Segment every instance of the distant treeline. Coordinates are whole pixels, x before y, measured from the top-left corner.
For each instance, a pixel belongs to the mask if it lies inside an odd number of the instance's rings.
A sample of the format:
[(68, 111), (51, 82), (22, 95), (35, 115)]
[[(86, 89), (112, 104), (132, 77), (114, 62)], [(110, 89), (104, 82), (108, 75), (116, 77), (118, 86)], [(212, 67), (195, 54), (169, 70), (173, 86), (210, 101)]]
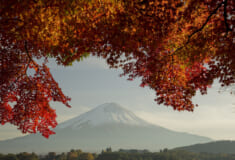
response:
[(185, 151), (170, 151), (166, 149), (164, 149), (159, 152), (155, 152), (153, 153), (146, 150), (127, 150), (121, 149), (118, 151), (112, 152), (112, 148), (106, 148), (108, 149), (104, 150), (99, 154), (84, 152), (81, 150), (74, 150), (74, 149), (66, 153), (61, 153), (57, 154), (54, 152), (49, 152), (48, 154), (44, 155), (38, 155), (34, 153), (27, 153), (27, 152), (16, 154), (11, 154), (3, 155), (5, 154), (0, 154), (0, 160), (235, 160), (235, 155), (233, 154), (218, 154), (200, 153), (196, 153)]

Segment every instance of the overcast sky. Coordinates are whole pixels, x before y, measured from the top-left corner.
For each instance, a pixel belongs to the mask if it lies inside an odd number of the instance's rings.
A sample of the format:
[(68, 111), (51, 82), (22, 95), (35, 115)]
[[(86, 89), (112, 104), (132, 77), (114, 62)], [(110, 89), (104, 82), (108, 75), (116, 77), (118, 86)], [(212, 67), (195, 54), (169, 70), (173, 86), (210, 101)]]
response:
[[(121, 70), (109, 69), (104, 60), (92, 57), (84, 60), (84, 61), (75, 63), (70, 67), (64, 67), (55, 65), (55, 63), (50, 63), (51, 71), (55, 78), (66, 95), (72, 98), (71, 102), (72, 108), (67, 108), (61, 104), (57, 103), (53, 103), (54, 108), (57, 110), (58, 122), (61, 122), (81, 114), (101, 104), (109, 102), (115, 102), (132, 111), (142, 118), (151, 123), (159, 125), (163, 127), (182, 132), (186, 132), (209, 137), (216, 140), (220, 140), (224, 139), (235, 140), (235, 95), (231, 95), (227, 92), (218, 93), (219, 89), (218, 84), (213, 85), (208, 94), (202, 96), (198, 95), (194, 98), (194, 102), (200, 105), (192, 112), (181, 112), (175, 111), (170, 107), (159, 105), (154, 101), (155, 93), (147, 87), (143, 88), (139, 87), (140, 80), (131, 81), (127, 81), (125, 77), (119, 77)], [(0, 126), (0, 140), (2, 140), (24, 135), (14, 127), (10, 125), (6, 125), (4, 126)]]

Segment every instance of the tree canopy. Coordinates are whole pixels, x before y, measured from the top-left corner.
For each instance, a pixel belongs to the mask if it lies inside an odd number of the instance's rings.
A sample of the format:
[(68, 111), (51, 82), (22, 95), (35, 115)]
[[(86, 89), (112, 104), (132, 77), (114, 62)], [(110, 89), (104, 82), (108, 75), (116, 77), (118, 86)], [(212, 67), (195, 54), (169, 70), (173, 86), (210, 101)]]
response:
[[(192, 111), (196, 105), (191, 102), (198, 89), (203, 94), (207, 94), (207, 89), (217, 78), (222, 86), (229, 86), (235, 82), (235, 27), (235, 2), (231, 0), (121, 0), (41, 0), (26, 0), (22, 1), (8, 0), (0, 0), (0, 120), (1, 124), (10, 123), (17, 126), (24, 133), (33, 133), (40, 132), (46, 137), (54, 133), (51, 129), (57, 126), (55, 110), (51, 108), (50, 101), (58, 101), (69, 107), (69, 98), (65, 96), (51, 74), (47, 64), (48, 58), (54, 57), (59, 65), (69, 66), (75, 61), (79, 61), (90, 55), (105, 58), (110, 68), (121, 68), (124, 76), (128, 76), (129, 81), (139, 76), (142, 80), (141, 87), (147, 86), (156, 91), (156, 103), (171, 106), (176, 110), (185, 110)], [(37, 59), (44, 60), (41, 64)]]

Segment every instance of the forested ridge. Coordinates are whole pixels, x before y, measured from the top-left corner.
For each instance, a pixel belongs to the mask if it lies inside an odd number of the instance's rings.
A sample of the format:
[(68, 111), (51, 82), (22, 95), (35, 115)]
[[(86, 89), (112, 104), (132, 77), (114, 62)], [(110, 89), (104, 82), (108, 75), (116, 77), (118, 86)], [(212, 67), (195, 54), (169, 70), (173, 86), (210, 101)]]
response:
[(178, 150), (184, 150), (192, 152), (201, 153), (199, 152), (216, 153), (228, 153), (235, 154), (235, 141), (224, 140), (222, 141), (215, 141), (207, 143), (199, 144), (195, 144), (190, 146), (175, 148)]
[(111, 148), (107, 148), (106, 150), (102, 150), (100, 154), (85, 152), (81, 150), (75, 150), (73, 149), (66, 153), (61, 153), (49, 152), (48, 154), (44, 155), (38, 155), (34, 153), (27, 153), (27, 152), (16, 154), (5, 154), (7, 155), (0, 154), (0, 160), (235, 160), (235, 154), (226, 154), (222, 153), (220, 154), (200, 153), (196, 153), (184, 151), (173, 151), (166, 149), (164, 149), (159, 152), (150, 152), (146, 150), (121, 150), (113, 152)]

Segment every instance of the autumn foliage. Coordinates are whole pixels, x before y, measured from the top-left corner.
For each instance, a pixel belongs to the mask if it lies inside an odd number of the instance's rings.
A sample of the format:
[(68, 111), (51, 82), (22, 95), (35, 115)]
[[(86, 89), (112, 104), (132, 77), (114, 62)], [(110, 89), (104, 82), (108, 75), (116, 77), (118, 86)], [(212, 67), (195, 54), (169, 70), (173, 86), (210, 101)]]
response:
[(123, 68), (123, 76), (127, 74), (129, 81), (137, 77), (142, 78), (141, 87), (147, 86), (156, 91), (156, 103), (171, 106), (175, 109), (193, 111), (195, 106), (192, 102), (192, 98), (198, 89), (202, 94), (206, 94), (208, 86), (212, 84), (215, 79), (219, 79), (222, 86), (229, 86), (235, 82), (235, 5), (234, 0), (123, 0), (50, 0), (46, 1), (40, 0), (26, 0), (22, 1), (8, 0), (0, 0), (0, 7), (0, 120), (1, 124), (10, 123), (17, 126), (24, 133), (33, 133), (40, 132), (46, 137), (54, 133), (51, 129), (57, 126), (55, 110), (51, 108), (50, 101), (58, 101), (69, 107), (69, 98), (65, 96), (52, 76), (47, 65), (47, 58), (54, 57), (59, 65), (69, 65), (73, 62), (89, 55), (101, 57), (107, 60), (107, 64), (112, 68)]

